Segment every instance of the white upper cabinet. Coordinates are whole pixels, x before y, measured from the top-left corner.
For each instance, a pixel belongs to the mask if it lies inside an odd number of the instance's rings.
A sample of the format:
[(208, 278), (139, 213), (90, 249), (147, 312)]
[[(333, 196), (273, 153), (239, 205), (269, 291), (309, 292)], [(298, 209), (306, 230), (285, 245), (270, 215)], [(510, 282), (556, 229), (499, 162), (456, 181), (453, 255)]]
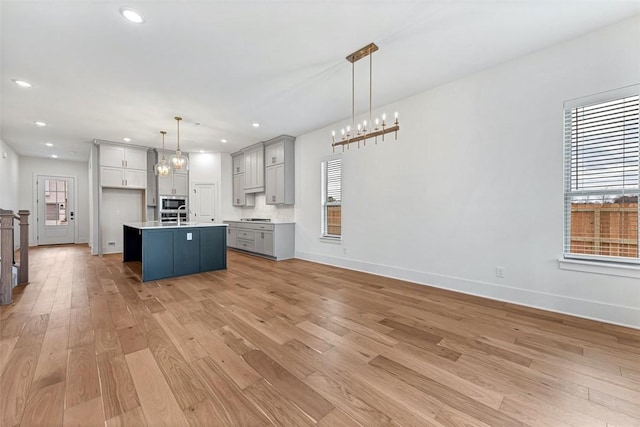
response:
[(129, 188), (146, 189), (147, 181), (147, 150), (142, 148), (122, 146), (123, 145), (100, 144), (99, 148), (100, 168), (100, 183), (102, 187)]
[(120, 146), (116, 145), (100, 144), (100, 165), (102, 166), (126, 168), (130, 169), (147, 170), (147, 150), (139, 148)]

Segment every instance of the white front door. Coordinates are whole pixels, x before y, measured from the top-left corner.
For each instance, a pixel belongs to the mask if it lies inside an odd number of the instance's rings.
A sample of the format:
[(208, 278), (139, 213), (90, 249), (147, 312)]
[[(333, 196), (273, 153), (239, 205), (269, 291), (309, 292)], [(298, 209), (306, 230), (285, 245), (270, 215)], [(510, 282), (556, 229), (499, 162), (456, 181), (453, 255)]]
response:
[(75, 209), (74, 178), (70, 177), (50, 176), (37, 176), (37, 237), (37, 241), (38, 245), (75, 243)]
[(216, 188), (215, 184), (209, 183), (198, 183), (194, 185), (191, 200), (191, 204), (190, 208), (192, 215), (192, 220), (198, 222), (215, 222), (215, 211), (214, 207), (215, 203), (215, 193)]

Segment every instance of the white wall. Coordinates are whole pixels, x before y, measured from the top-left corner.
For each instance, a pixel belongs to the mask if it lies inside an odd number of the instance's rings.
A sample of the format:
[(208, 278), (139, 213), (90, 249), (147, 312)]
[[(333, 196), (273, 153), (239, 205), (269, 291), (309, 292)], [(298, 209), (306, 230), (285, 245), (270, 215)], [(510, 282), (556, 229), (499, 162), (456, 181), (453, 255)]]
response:
[[(28, 205), (21, 205), (18, 198), (19, 168), (19, 157), (14, 150), (0, 139), (0, 209), (6, 209), (16, 212), (21, 209), (29, 209)], [(14, 223), (15, 232), (14, 245), (16, 249), (19, 245), (19, 227), (16, 220)]]
[[(221, 153), (189, 153), (190, 162), (189, 167), (189, 191), (190, 199), (194, 192), (194, 184), (215, 184), (216, 188), (216, 193), (214, 203), (214, 218), (216, 223), (221, 223), (223, 219), (222, 214), (221, 187)], [(196, 220), (191, 215), (189, 220)]]
[(15, 211), (22, 209), (26, 209), (29, 207), (19, 205), (18, 193), (19, 171), (19, 157), (14, 150), (0, 139), (0, 209), (7, 209)]
[(76, 243), (87, 243), (89, 239), (90, 212), (89, 207), (89, 185), (88, 168), (86, 162), (67, 161), (56, 159), (25, 157), (19, 157), (19, 204), (22, 209), (29, 209), (33, 215), (30, 221), (30, 246), (37, 245), (36, 207), (34, 194), (37, 175), (66, 176), (74, 177), (77, 191), (76, 196), (75, 218), (76, 226)]
[[(331, 154), (330, 130), (344, 128), (346, 121), (296, 138), (296, 256), (302, 258), (566, 313), (640, 327), (640, 295), (638, 279), (564, 270), (557, 265), (563, 246), (563, 101), (640, 82), (640, 16), (617, 24), (403, 100), (375, 113), (400, 111), (400, 129), (397, 142), (387, 136), (387, 142), (358, 149), (353, 147), (343, 154), (343, 242), (339, 245), (320, 241), (320, 159)], [(496, 278), (495, 266), (506, 267), (505, 279)]]

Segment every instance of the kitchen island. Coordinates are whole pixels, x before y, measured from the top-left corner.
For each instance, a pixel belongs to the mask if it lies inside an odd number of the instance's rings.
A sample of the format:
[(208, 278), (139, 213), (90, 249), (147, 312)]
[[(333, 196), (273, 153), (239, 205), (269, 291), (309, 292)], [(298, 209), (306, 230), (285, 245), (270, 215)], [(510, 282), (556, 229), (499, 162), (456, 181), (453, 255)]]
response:
[(128, 223), (123, 225), (124, 240), (123, 257), (123, 262), (140, 261), (142, 270), (141, 276), (143, 282), (215, 270), (226, 269), (226, 224), (194, 223), (166, 223), (155, 221)]

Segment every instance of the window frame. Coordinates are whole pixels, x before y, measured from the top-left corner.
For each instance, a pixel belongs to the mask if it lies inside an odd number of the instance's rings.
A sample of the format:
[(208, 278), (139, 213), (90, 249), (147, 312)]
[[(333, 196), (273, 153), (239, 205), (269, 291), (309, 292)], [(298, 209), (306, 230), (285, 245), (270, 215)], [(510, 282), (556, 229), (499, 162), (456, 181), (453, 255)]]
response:
[[(572, 198), (578, 196), (637, 196), (640, 201), (640, 185), (634, 189), (586, 189), (572, 190), (571, 183), (571, 169), (573, 165), (571, 137), (572, 127), (571, 121), (567, 119), (567, 115), (571, 115), (573, 109), (635, 96), (640, 96), (640, 83), (618, 89), (597, 94), (574, 99), (565, 102), (563, 107), (563, 121), (564, 125), (563, 140), (563, 152), (564, 156), (563, 175), (564, 184), (563, 193), (564, 202), (563, 247), (563, 260), (617, 266), (623, 267), (628, 266), (634, 268), (640, 267), (640, 257), (636, 258), (619, 256), (571, 253), (571, 206)], [(640, 231), (640, 204), (639, 202), (638, 213), (638, 228)], [(640, 234), (637, 240), (640, 252)], [(640, 156), (638, 165), (640, 170)]]
[[(322, 159), (321, 162), (321, 222), (320, 237), (324, 240), (334, 242), (340, 242), (343, 236), (342, 229), (342, 217), (341, 220), (341, 234), (328, 234), (328, 221), (327, 208), (333, 206), (340, 206), (341, 210), (341, 218), (342, 216), (343, 194), (343, 173), (344, 165), (343, 158), (339, 153)], [(328, 184), (328, 165), (330, 161), (340, 160), (340, 201), (336, 202), (327, 202)]]

